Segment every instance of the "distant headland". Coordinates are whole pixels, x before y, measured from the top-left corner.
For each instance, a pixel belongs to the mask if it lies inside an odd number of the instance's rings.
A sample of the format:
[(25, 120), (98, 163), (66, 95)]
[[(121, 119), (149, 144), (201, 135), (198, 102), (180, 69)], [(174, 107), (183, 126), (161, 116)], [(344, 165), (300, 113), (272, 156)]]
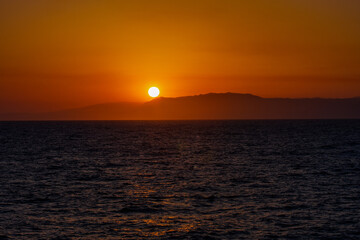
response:
[(0, 115), (0, 120), (109, 120), (184, 120), (229, 119), (360, 119), (360, 97), (331, 99), (325, 98), (264, 98), (250, 94), (230, 93), (210, 93), (199, 95), (171, 98), (161, 97), (145, 103), (110, 103), (94, 105), (81, 108), (71, 109), (55, 112), (51, 112), (31, 114), (22, 113), (12, 114), (4, 114)]

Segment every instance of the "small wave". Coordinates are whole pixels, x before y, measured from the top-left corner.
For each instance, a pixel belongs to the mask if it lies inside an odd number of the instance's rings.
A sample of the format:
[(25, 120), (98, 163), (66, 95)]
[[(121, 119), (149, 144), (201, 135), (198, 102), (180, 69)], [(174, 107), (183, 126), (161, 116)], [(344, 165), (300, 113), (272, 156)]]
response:
[(217, 196), (212, 194), (210, 195), (197, 194), (193, 196), (195, 197), (194, 198), (198, 200), (207, 200), (209, 202), (213, 202), (219, 197)]
[(131, 205), (124, 207), (118, 212), (123, 213), (127, 213), (125, 214), (132, 213), (158, 213), (163, 211), (162, 207), (151, 207), (143, 205)]

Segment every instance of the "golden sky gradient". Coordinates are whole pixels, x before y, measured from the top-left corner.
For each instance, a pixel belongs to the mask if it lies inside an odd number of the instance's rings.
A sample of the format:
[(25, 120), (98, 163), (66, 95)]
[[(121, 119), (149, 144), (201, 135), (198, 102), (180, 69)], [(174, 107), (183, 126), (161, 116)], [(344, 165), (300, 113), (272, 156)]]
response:
[(48, 111), (107, 102), (141, 102), (150, 100), (146, 90), (152, 86), (159, 86), (162, 96), (172, 97), (213, 92), (229, 92), (250, 93), (265, 97), (347, 97), (360, 96), (360, 0), (255, 0), (249, 1), (233, 0), (74, 0), (53, 1), (49, 0), (0, 0), (0, 112), (33, 111)]

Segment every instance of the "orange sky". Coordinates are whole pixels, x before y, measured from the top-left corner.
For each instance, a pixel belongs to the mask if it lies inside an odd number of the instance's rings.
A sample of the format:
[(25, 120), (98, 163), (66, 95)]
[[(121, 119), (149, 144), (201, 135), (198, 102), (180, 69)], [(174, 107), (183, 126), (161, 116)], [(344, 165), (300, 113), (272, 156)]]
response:
[(124, 101), (139, 102), (150, 100), (146, 90), (152, 86), (159, 86), (162, 96), (174, 97), (212, 92), (229, 92), (250, 93), (265, 97), (347, 97), (360, 96), (360, 0), (280, 0), (276, 1), (260, 0), (249, 1), (227, 0), (100, 0), (55, 1), (41, 0), (0, 0), (0, 112), (45, 111), (89, 105), (98, 103)]

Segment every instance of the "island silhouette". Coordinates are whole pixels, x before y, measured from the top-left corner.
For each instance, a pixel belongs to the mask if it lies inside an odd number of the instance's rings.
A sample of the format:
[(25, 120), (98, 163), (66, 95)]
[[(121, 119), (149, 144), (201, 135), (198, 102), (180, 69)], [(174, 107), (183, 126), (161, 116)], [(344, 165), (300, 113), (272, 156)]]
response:
[(198, 95), (172, 98), (164, 97), (160, 97), (144, 103), (125, 103), (127, 102), (98, 104), (85, 107), (54, 112), (38, 113), (28, 113), (4, 114), (0, 115), (0, 120), (195, 120), (236, 119), (356, 119), (360, 118), (360, 97), (348, 98), (265, 98), (250, 94), (230, 93), (210, 93)]

